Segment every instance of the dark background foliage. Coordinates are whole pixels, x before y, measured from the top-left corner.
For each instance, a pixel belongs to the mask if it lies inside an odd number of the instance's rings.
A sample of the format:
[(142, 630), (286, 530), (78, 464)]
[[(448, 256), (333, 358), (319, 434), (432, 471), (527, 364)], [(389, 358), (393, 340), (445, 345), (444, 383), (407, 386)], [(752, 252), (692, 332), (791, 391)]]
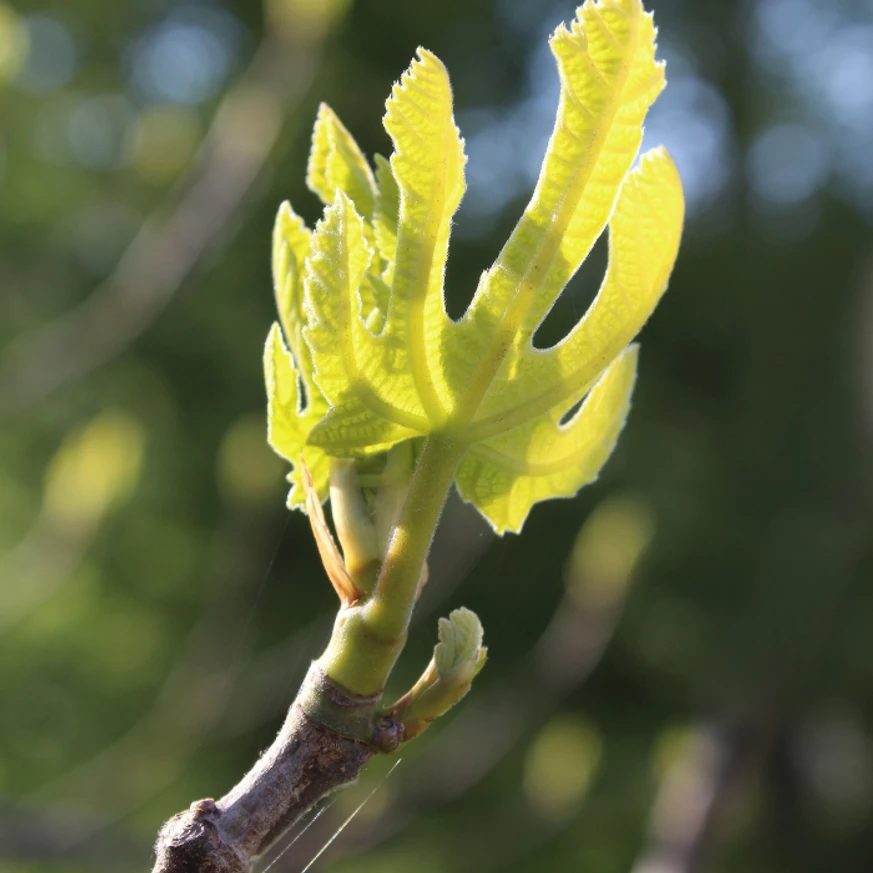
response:
[[(304, 518), (283, 509), (283, 466), (266, 448), (260, 350), (273, 316), (269, 262), (270, 224), (282, 198), (314, 223), (320, 206), (303, 185), (309, 131), (319, 100), (330, 103), (369, 154), (390, 149), (380, 122), (384, 99), (420, 43), (437, 52), (452, 73), (458, 120), (469, 146), (468, 192), (456, 221), (447, 278), (450, 310), (457, 316), (520, 213), (535, 178), (558, 93), (545, 38), (574, 8), (556, 0), (361, 0), (353, 4), (275, 0), (267, 8), (237, 0), (173, 3), (163, 0), (6, 1), (0, 17), (0, 870), (17, 873), (146, 870), (151, 839), (162, 819), (195, 799), (222, 794), (270, 741), (303, 673), (326, 639), (334, 604)], [(491, 659), (468, 700), (406, 753), (400, 766), (380, 785), (387, 760), (342, 797), (272, 869), (298, 871), (363, 798), (378, 790), (317, 865), (345, 873), (429, 871), (868, 871), (873, 863), (873, 487), (870, 465), (873, 417), (873, 5), (867, 0), (656, 1), (655, 10), (670, 84), (650, 117), (645, 142), (670, 147), (686, 182), (689, 208), (685, 239), (669, 292), (642, 335), (641, 375), (629, 424), (601, 479), (575, 499), (536, 507), (520, 537), (496, 538), (457, 500), (447, 510), (420, 616), (398, 674), (398, 689), (421, 668), (434, 641), (436, 616), (464, 603), (483, 617)], [(220, 202), (248, 164), (256, 179), (222, 223), (201, 203), (132, 270), (144, 292), (122, 294), (117, 267), (137, 232), (178, 215), (185, 174), (217, 113), (206, 191)], [(537, 337), (544, 344), (561, 337), (595, 292), (605, 253), (600, 244)], [(272, 37), (274, 69), (235, 102), (232, 89)], [(194, 266), (156, 291), (158, 277), (181, 257)], [(651, 521), (654, 535), (636, 564), (629, 559)], [(200, 257), (192, 241), (201, 230), (209, 243)]]

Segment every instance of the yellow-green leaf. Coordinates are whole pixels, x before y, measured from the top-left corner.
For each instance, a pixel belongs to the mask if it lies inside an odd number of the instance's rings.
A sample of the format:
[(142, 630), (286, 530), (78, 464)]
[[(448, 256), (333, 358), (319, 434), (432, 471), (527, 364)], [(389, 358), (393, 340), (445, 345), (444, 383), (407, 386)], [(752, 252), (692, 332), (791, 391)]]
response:
[[(455, 479), (460, 491), (500, 530), (518, 530), (536, 501), (573, 494), (594, 477), (614, 445), (628, 409), (636, 358), (630, 343), (663, 295), (678, 249), (684, 216), (683, 190), (676, 168), (663, 148), (647, 153), (633, 171), (646, 113), (665, 83), (663, 63), (656, 61), (655, 24), (639, 0), (585, 0), (570, 28), (560, 26), (550, 41), (562, 83), (557, 118), (532, 199), (493, 267), (484, 273), (467, 314), (456, 324), (445, 313), (443, 285), (451, 222), (464, 191), (465, 150), (453, 117), (451, 88), (446, 70), (436, 57), (422, 48), (387, 100), (384, 124), (395, 145), (390, 162), (377, 155), (375, 179), (353, 139), (328, 108), (322, 106), (316, 125), (307, 181), (329, 205), (312, 235), (288, 209), (277, 226), (274, 269), (282, 321), (308, 395), (322, 405), (320, 417), (286, 428), (296, 439), (339, 458), (381, 453), (399, 442), (435, 433), (461, 460)], [(535, 350), (531, 338), (608, 223), (610, 261), (599, 294), (581, 321), (553, 349)], [(584, 399), (579, 411), (564, 425), (562, 419)]]
[(562, 83), (556, 123), (532, 200), (493, 267), (484, 274), (470, 308), (462, 323), (464, 361), (452, 357), (452, 384), (467, 394), (460, 405), (471, 418), (482, 403), (486, 416), (493, 405), (504, 406), (506, 383), (516, 375), (518, 354), (529, 348), (531, 336), (601, 233), (611, 213), (619, 188), (637, 153), (642, 137), (642, 125), (646, 112), (664, 85), (663, 64), (655, 61), (655, 31), (651, 15), (645, 12), (639, 0), (586, 0), (569, 30), (561, 25), (550, 42)]
[(310, 232), (300, 217), (295, 214), (287, 200), (280, 207), (274, 224), (272, 254), (272, 266), (275, 298), (280, 319), (285, 336), (309, 390), (311, 386), (312, 363), (310, 353), (302, 338), (304, 324), (302, 276), (304, 265), (310, 246)]
[(498, 533), (520, 530), (532, 506), (540, 500), (574, 496), (582, 486), (593, 481), (613, 450), (628, 413), (636, 373), (637, 347), (631, 345), (612, 363), (591, 391), (579, 410), (566, 424), (561, 424), (561, 411), (553, 411), (523, 426), (474, 445), (462, 462), (455, 480), (462, 497), (476, 506)]
[[(386, 105), (384, 124), (395, 145), (390, 165), (400, 194), (399, 220), (391, 302), (386, 326), (384, 347), (390, 347), (394, 366), (408, 369), (421, 407), (431, 422), (440, 423), (450, 399), (441, 377), (443, 335), (452, 325), (444, 309), (443, 280), (452, 217), (465, 191), (463, 142), (453, 118), (451, 85), (445, 68), (434, 54), (419, 48), (418, 57), (396, 85)], [(402, 390), (399, 384), (390, 390)]]
[(374, 236), (383, 264), (382, 277), (389, 285), (393, 280), (394, 266), (397, 244), (400, 203), (400, 193), (391, 169), (390, 162), (378, 153), (375, 157), (376, 169), (377, 191), (373, 219)]
[(339, 445), (348, 457), (359, 450), (379, 451), (427, 428), (425, 422), (380, 396), (375, 388), (391, 378), (379, 344), (360, 318), (360, 289), (373, 256), (364, 238), (364, 222), (345, 193), (337, 192), (336, 199), (316, 227), (304, 277), (307, 323), (304, 334), (315, 364), (316, 382), (332, 407), (329, 413), (310, 435), (311, 442), (327, 447)]
[(372, 334), (376, 335), (382, 331), (388, 310), (391, 292), (390, 286), (378, 275), (370, 271), (364, 277), (359, 293), (361, 304), (360, 314), (362, 319)]
[(368, 163), (354, 139), (330, 107), (323, 103), (319, 107), (314, 129), (306, 179), (308, 187), (328, 206), (334, 201), (337, 190), (343, 191), (353, 202), (358, 213), (368, 220), (372, 218), (376, 194), (376, 183)]
[(609, 225), (609, 261), (606, 276), (595, 300), (583, 318), (563, 341), (551, 349), (539, 352), (528, 345), (518, 356), (515, 378), (507, 381), (500, 396), (483, 405), (479, 417), (472, 427), (472, 439), (480, 439), (519, 425), (557, 406), (574, 402), (581, 397), (603, 369), (639, 331), (664, 293), (678, 252), (684, 218), (684, 198), (679, 174), (665, 149), (657, 148), (644, 155), (639, 166), (628, 175)]
[(331, 206), (317, 230), (307, 268), (307, 295), (322, 327), (311, 325), (306, 337), (316, 361), (317, 381), (334, 408), (309, 438), (336, 454), (381, 450), (408, 437), (426, 433), (446, 418), (440, 400), (443, 335), (454, 326), (444, 311), (442, 284), (451, 220), (463, 193), (464, 148), (453, 119), (451, 89), (445, 69), (435, 56), (420, 48), (418, 57), (395, 86), (386, 106), (385, 125), (395, 144), (390, 167), (400, 195), (397, 254), (387, 318), (378, 337), (367, 330), (354, 308), (367, 270), (372, 266), (372, 253), (367, 246), (364, 225), (351, 203)]
[(435, 647), (433, 657), (422, 675), (410, 691), (394, 704), (391, 710), (393, 717), (400, 720), (404, 727), (404, 739), (408, 741), (421, 734), (435, 719), (444, 714), (467, 694), (475, 677), (481, 670), (487, 659), (487, 650), (483, 645), (483, 629), (477, 614), (463, 607), (450, 613), (449, 618), (440, 618), (438, 624), (438, 643)]
[(311, 394), (305, 407), (301, 403), (299, 374), (289, 351), (284, 343), (278, 323), (274, 323), (268, 335), (264, 353), (264, 367), (268, 401), (268, 442), (273, 449), (294, 466), (287, 480), (293, 485), (288, 496), (289, 507), (304, 507), (306, 496), (300, 462), (301, 456), (309, 468), (319, 500), (326, 500), (329, 491), (330, 459), (321, 449), (306, 444), (310, 430), (326, 413), (327, 405), (320, 393)]

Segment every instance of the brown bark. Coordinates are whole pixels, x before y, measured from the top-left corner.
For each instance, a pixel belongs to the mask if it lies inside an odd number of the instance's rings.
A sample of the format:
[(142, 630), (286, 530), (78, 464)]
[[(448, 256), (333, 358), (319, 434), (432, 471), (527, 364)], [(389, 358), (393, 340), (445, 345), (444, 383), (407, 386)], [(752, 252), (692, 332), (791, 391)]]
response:
[(189, 809), (172, 817), (162, 828), (156, 844), (156, 862), (152, 873), (250, 873), (256, 860), (321, 799), (339, 787), (354, 782), (374, 751), (392, 751), (400, 742), (401, 728), (389, 720), (374, 721), (378, 698), (363, 698), (352, 695), (332, 682), (313, 665), (275, 741), (238, 785), (218, 801), (208, 799), (195, 802)]

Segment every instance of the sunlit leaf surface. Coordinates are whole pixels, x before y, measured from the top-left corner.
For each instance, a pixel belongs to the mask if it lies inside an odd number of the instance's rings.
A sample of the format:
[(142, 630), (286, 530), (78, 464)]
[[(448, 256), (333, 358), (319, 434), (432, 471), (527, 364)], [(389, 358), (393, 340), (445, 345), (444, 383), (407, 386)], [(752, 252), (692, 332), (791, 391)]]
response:
[[(453, 117), (452, 94), (446, 69), (434, 55), (422, 48), (387, 100), (384, 124), (395, 146), (390, 161), (377, 157), (375, 174), (347, 130), (325, 105), (319, 109), (306, 181), (328, 206), (311, 237), (289, 208), (280, 213), (276, 242), (277, 297), (287, 340), (309, 400), (294, 431), (295, 411), (278, 413), (278, 406), (297, 410), (298, 376), (276, 333), (271, 396), (271, 439), (292, 462), (305, 445), (318, 489), (325, 456), (352, 457), (383, 452), (396, 443), (436, 432), (465, 451), (456, 476), (459, 491), (500, 531), (519, 530), (535, 502), (572, 495), (595, 478), (615, 445), (628, 411), (636, 372), (637, 348), (628, 347), (664, 293), (678, 250), (684, 215), (683, 189), (673, 162), (663, 148), (649, 151), (634, 170), (646, 113), (665, 85), (664, 64), (656, 60), (655, 27), (639, 0), (587, 0), (569, 27), (559, 26), (550, 43), (560, 74), (561, 91), (555, 126), (532, 199), (493, 266), (484, 273), (467, 313), (456, 323), (446, 315), (443, 286), (451, 223), (465, 189), (463, 143)], [(531, 339), (559, 295), (608, 225), (610, 262), (600, 291), (584, 318), (551, 350), (534, 349)]]

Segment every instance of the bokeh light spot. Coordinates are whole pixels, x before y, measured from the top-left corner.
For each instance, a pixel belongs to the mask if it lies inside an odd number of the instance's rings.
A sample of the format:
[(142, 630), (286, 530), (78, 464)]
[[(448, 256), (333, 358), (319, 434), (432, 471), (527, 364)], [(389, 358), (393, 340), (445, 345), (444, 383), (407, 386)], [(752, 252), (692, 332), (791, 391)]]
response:
[(130, 105), (121, 95), (109, 94), (85, 98), (79, 101), (70, 113), (68, 121), (68, 136), (71, 154), (80, 163), (88, 168), (100, 170), (118, 166), (122, 161), (127, 130), (133, 115)]
[(768, 128), (755, 139), (748, 152), (748, 167), (749, 181), (754, 193), (767, 201), (777, 204), (789, 204), (804, 200), (814, 194), (826, 181), (830, 166), (829, 153), (826, 144), (814, 130), (802, 124), (786, 123)]
[(197, 104), (213, 96), (220, 88), (229, 70), (236, 47), (238, 27), (233, 19), (216, 11), (191, 6), (178, 9), (147, 33), (134, 47), (131, 57), (131, 70), (134, 83), (147, 99), (186, 104)]
[(577, 811), (599, 767), (603, 753), (603, 740), (600, 730), (587, 719), (572, 715), (561, 715), (549, 722), (541, 731), (529, 749), (525, 765), (524, 788), (527, 799), (535, 811), (545, 820), (560, 821), (569, 818)]
[(25, 19), (29, 49), (26, 61), (23, 65), (16, 80), (17, 87), (24, 91), (35, 93), (48, 93), (65, 85), (74, 75), (76, 63), (76, 48), (75, 43), (68, 29), (57, 19), (45, 14), (34, 14)]
[(616, 602), (624, 595), (638, 561), (651, 542), (654, 534), (655, 518), (649, 506), (639, 499), (631, 497), (615, 497), (606, 500), (596, 507), (580, 530), (574, 544), (566, 577), (572, 595), (589, 608), (603, 608)]
[(144, 448), (145, 436), (141, 425), (127, 413), (108, 411), (99, 415), (84, 427), (69, 434), (48, 466), (45, 477), (44, 510), (56, 525), (75, 529), (94, 526), (115, 506), (130, 497), (138, 481)]
[(733, 127), (726, 100), (715, 86), (693, 73), (673, 74), (674, 67), (681, 69), (683, 65), (668, 63), (668, 86), (655, 103), (646, 121), (642, 152), (659, 145), (665, 146), (677, 164), (683, 183), (689, 213), (693, 215), (710, 209), (727, 187), (733, 171)]
[(7, 5), (0, 3), (0, 84), (8, 81), (15, 77), (25, 62), (28, 55), (30, 42), (28, 28), (22, 19)]
[(128, 158), (138, 173), (150, 182), (163, 183), (172, 179), (185, 167), (197, 145), (200, 132), (200, 125), (196, 112), (186, 107), (169, 104), (159, 104), (146, 108), (135, 120), (131, 128), (128, 144)]
[(251, 414), (242, 417), (230, 427), (220, 445), (217, 461), (217, 478), (222, 491), (231, 502), (254, 503), (270, 500), (274, 497), (282, 479), (283, 463), (270, 449), (266, 442), (266, 423), (263, 416)]

